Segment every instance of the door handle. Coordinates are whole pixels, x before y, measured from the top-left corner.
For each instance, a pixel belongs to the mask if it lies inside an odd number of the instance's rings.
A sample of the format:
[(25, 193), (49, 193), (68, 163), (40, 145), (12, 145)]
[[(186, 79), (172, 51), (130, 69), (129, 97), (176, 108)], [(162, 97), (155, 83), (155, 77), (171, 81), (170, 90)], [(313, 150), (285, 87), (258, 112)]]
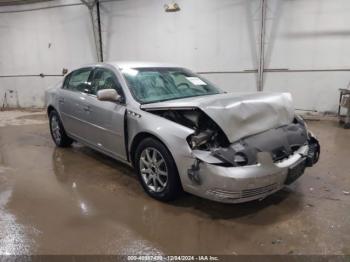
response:
[(61, 105), (62, 104), (64, 103), (64, 98), (59, 98), (58, 101)]

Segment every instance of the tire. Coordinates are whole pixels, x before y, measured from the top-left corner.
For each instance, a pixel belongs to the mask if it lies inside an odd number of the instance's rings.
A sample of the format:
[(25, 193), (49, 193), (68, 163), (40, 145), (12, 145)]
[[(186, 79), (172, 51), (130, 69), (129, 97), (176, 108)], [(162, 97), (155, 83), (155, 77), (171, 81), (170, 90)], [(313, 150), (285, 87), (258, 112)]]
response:
[[(165, 202), (174, 200), (182, 193), (182, 188), (175, 162), (169, 150), (159, 141), (150, 137), (141, 141), (135, 152), (135, 158), (134, 166), (137, 171), (138, 177), (143, 188), (147, 194), (156, 199)], [(154, 153), (156, 157), (154, 160)]]
[(49, 123), (51, 136), (56, 146), (61, 147), (66, 147), (70, 146), (73, 142), (73, 140), (67, 136), (57, 111), (53, 110), (49, 113)]

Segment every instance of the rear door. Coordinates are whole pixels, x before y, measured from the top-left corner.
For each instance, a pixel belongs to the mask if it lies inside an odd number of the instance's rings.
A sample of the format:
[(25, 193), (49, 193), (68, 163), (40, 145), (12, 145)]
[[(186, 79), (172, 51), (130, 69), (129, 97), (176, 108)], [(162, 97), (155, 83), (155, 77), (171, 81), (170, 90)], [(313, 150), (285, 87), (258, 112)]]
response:
[(67, 132), (72, 135), (80, 138), (86, 140), (87, 135), (86, 128), (87, 130), (86, 115), (86, 104), (87, 92), (89, 91), (91, 83), (90, 78), (93, 68), (88, 67), (86, 68), (79, 69), (70, 73), (65, 79), (62, 89), (60, 90), (60, 94), (58, 102), (59, 104), (59, 110), (64, 127)]
[[(93, 72), (91, 80), (91, 89), (90, 94), (87, 99), (89, 120), (88, 136), (90, 141), (92, 141), (95, 146), (121, 159), (127, 159), (126, 155), (124, 135), (124, 118), (126, 109), (125, 102), (125, 97), (119, 81), (114, 72), (109, 69), (100, 67), (95, 69)], [(122, 98), (122, 102), (117, 102), (101, 101), (97, 99), (96, 95), (98, 91), (104, 89), (115, 89)]]

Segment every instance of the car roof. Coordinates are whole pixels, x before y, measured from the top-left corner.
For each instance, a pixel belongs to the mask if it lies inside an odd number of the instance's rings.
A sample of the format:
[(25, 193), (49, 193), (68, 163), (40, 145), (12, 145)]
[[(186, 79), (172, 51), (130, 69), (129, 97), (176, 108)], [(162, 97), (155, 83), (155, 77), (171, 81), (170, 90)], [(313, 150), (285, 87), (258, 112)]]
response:
[(114, 67), (118, 69), (129, 68), (152, 68), (163, 67), (178, 68), (182, 68), (184, 67), (175, 64), (167, 63), (156, 62), (138, 61), (112, 61), (108, 62), (102, 62), (90, 64), (86, 64), (83, 66), (76, 67), (71, 69), (66, 75), (67, 75), (76, 70), (78, 70), (87, 67), (106, 66), (110, 66)]
[(180, 66), (168, 63), (153, 62), (141, 61), (114, 61), (112, 62), (105, 62), (103, 63), (108, 64), (120, 69), (127, 68), (145, 68), (164, 67), (180, 67)]

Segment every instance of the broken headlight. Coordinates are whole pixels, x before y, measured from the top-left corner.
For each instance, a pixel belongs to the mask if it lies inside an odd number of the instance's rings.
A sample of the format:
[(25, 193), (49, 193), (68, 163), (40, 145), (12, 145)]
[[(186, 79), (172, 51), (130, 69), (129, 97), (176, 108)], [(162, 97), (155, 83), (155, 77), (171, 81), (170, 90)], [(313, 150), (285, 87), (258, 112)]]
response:
[(206, 131), (202, 131), (197, 134), (192, 135), (187, 138), (187, 140), (191, 148), (194, 149), (206, 144), (212, 139), (214, 132), (215, 131), (209, 130), (204, 130)]

